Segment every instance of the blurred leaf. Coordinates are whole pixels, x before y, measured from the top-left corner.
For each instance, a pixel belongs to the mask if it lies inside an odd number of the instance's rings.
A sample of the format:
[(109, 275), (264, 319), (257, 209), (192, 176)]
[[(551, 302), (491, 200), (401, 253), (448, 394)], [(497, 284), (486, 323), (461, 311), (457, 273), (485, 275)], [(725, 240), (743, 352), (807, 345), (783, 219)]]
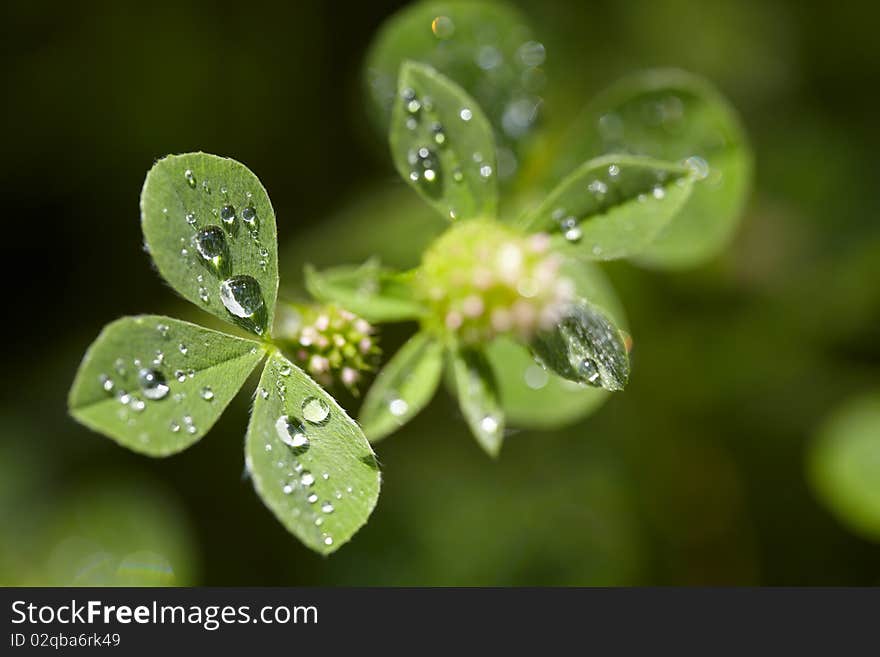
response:
[(489, 362), (484, 354), (477, 350), (464, 347), (455, 350), (450, 353), (455, 390), (463, 414), (473, 434), (482, 448), (494, 459), (499, 454), (504, 436), (505, 418), (500, 399), (497, 380)]
[(842, 523), (859, 534), (876, 541), (880, 541), (880, 392), (851, 400), (835, 412), (820, 429), (813, 443), (809, 456), (809, 475), (814, 489), (819, 497)]
[[(551, 429), (568, 425), (588, 415), (600, 407), (608, 397), (608, 391), (567, 380), (538, 364), (528, 349), (512, 339), (501, 337), (492, 342), (487, 349), (487, 357), (496, 376), (505, 414), (510, 424), (524, 428)], [(569, 260), (563, 266), (562, 273), (574, 282), (577, 295), (588, 300), (601, 309), (620, 326), (626, 325), (623, 309), (610, 283), (598, 265), (578, 260)]]
[(320, 271), (309, 265), (304, 268), (306, 288), (313, 297), (326, 303), (335, 303), (373, 323), (404, 321), (420, 317), (425, 309), (414, 299), (409, 275), (382, 268), (378, 259), (371, 259), (359, 266), (340, 266)]
[(367, 520), (377, 502), (381, 477), (374, 454), (361, 430), (328, 393), (293, 364), (276, 352), (268, 359), (255, 401), (246, 438), (246, 460), (256, 491), (282, 524), (308, 547), (323, 554), (332, 553), (351, 538)]
[(408, 61), (402, 64), (399, 81), (399, 96), (394, 105), (389, 136), (392, 158), (401, 176), (444, 216), (451, 220), (495, 216), (497, 204), (495, 149), (491, 128), (477, 103), (453, 82), (427, 66)]
[(260, 343), (234, 337), (168, 317), (147, 315), (120, 319), (106, 326), (84, 356), (69, 395), (69, 411), (78, 421), (135, 451), (153, 456), (164, 456), (181, 451), (202, 437), (219, 417), (264, 354)]
[(680, 210), (691, 193), (695, 177), (692, 171), (685, 166), (644, 157), (621, 155), (607, 155), (586, 162), (559, 184), (538, 208), (528, 213), (523, 220), (524, 227), (532, 232), (548, 232), (571, 251), (589, 259), (609, 260), (631, 256), (642, 252)]
[(516, 169), (513, 151), (532, 132), (542, 103), (537, 94), (544, 86), (545, 78), (542, 66), (545, 56), (544, 46), (533, 40), (530, 28), (516, 10), (501, 2), (419, 2), (402, 9), (385, 23), (371, 46), (366, 65), (367, 90), (373, 101), (374, 117), (378, 125), (387, 131), (398, 87), (397, 79), (401, 64), (408, 59), (428, 64), (463, 88), (485, 112), (494, 128), (500, 154), (514, 166), (500, 173), (504, 179)]
[(420, 332), (408, 340), (381, 370), (365, 397), (358, 419), (369, 440), (374, 443), (388, 435), (417, 415), (430, 401), (437, 389), (443, 369), (443, 346), (426, 332)]
[(275, 215), (266, 192), (255, 175), (244, 166), (233, 160), (203, 153), (191, 153), (182, 155), (171, 155), (157, 162), (147, 175), (141, 197), (142, 226), (147, 246), (162, 276), (183, 296), (200, 307), (251, 332), (263, 335), (272, 322), (278, 282)]
[(695, 188), (684, 208), (639, 258), (643, 262), (658, 266), (687, 267), (712, 257), (729, 241), (745, 203), (751, 176), (751, 153), (737, 115), (725, 99), (707, 81), (686, 72), (675, 70), (651, 70), (624, 78), (594, 99), (576, 125), (565, 146), (555, 171), (563, 176), (581, 161), (606, 153), (627, 153), (654, 157), (668, 161), (681, 161), (692, 157), (691, 165), (706, 175), (706, 180)]
[(553, 330), (539, 333), (531, 345), (532, 349), (547, 367), (564, 378), (576, 382), (604, 388), (612, 391), (624, 389), (629, 373), (629, 363), (625, 339), (621, 332), (600, 309), (583, 300), (570, 305), (566, 314)]

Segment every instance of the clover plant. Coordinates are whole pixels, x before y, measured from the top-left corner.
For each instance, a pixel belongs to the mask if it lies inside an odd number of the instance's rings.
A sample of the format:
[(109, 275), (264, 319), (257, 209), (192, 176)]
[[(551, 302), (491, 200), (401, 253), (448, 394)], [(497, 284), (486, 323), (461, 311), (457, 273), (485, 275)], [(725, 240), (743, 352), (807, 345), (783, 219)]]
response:
[[(376, 123), (387, 130), (393, 166), (449, 227), (422, 253), (416, 269), (395, 271), (374, 258), (362, 264), (305, 269), (306, 289), (320, 303), (276, 303), (278, 285), (275, 218), (265, 191), (252, 173), (234, 160), (198, 153), (163, 158), (149, 171), (141, 199), (144, 239), (161, 275), (185, 298), (234, 325), (249, 337), (238, 337), (158, 315), (126, 318), (110, 324), (87, 352), (70, 393), (70, 408), (76, 419), (141, 453), (161, 457), (184, 449), (205, 434), (262, 358), (266, 359), (247, 431), (246, 464), (259, 495), (286, 527), (312, 549), (328, 554), (349, 539), (371, 514), (381, 479), (371, 444), (396, 431), (426, 406), (443, 380), (458, 399), (462, 417), (482, 449), (497, 457), (508, 426), (549, 427), (568, 423), (597, 408), (608, 392), (623, 389), (630, 375), (631, 340), (615, 297), (596, 263), (624, 258), (656, 267), (690, 266), (715, 255), (727, 242), (746, 197), (752, 162), (735, 114), (708, 83), (681, 71), (650, 71), (623, 80), (590, 104), (567, 137), (551, 144), (535, 137), (542, 120), (545, 49), (516, 12), (498, 3), (430, 2), (410, 6), (385, 24), (367, 56), (367, 84)], [(356, 424), (322, 386), (343, 385), (355, 393), (379, 360), (375, 324), (413, 321), (418, 329), (380, 371), (366, 393)]]

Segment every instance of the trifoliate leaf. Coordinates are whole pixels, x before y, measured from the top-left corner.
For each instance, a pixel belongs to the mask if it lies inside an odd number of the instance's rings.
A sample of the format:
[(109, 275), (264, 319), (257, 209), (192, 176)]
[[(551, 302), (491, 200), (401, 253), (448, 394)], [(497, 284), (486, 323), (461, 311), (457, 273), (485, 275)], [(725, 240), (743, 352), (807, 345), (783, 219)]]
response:
[(463, 415), (480, 446), (492, 457), (498, 457), (504, 436), (505, 418), (500, 399), (496, 377), (485, 355), (477, 349), (462, 348), (453, 350), (450, 354), (455, 390)]
[(381, 478), (375, 455), (359, 427), (325, 390), (279, 353), (274, 353), (268, 360), (258, 388), (247, 434), (246, 451), (247, 466), (258, 494), (285, 527), (311, 549), (324, 554), (333, 552), (350, 539), (367, 520), (377, 501)]
[(69, 411), (78, 421), (135, 451), (154, 456), (164, 456), (183, 450), (203, 436), (220, 416), (264, 354), (262, 344), (253, 341), (241, 339), (168, 317), (147, 315), (123, 318), (106, 326), (87, 352), (79, 368), (69, 396)]
[(443, 215), (451, 220), (495, 216), (497, 203), (495, 147), (491, 128), (477, 103), (456, 84), (425, 65), (408, 61), (402, 65), (399, 77), (398, 97), (394, 104), (389, 136), (392, 158), (399, 173), (411, 186)]
[(389, 361), (379, 373), (364, 400), (358, 419), (368, 439), (374, 443), (393, 432), (420, 412), (429, 402), (437, 389), (443, 369), (443, 346), (426, 332), (420, 332), (411, 338)]
[(253, 333), (265, 335), (271, 325), (278, 288), (277, 247), (275, 215), (266, 192), (255, 175), (243, 165), (233, 160), (203, 153), (190, 153), (182, 155), (171, 155), (157, 162), (147, 174), (141, 197), (142, 226), (147, 246), (162, 276), (183, 296), (200, 307)]

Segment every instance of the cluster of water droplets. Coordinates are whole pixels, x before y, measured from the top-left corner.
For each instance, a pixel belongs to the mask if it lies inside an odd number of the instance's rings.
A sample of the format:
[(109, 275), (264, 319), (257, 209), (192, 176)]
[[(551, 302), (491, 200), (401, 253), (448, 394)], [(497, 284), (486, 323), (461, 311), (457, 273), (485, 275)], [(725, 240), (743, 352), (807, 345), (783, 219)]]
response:
[[(202, 303), (210, 305), (215, 295), (226, 310), (234, 317), (244, 321), (247, 327), (261, 334), (266, 329), (260, 315), (264, 308), (263, 294), (259, 282), (252, 276), (245, 274), (234, 275), (230, 244), (245, 229), (259, 254), (259, 266), (265, 271), (268, 266), (269, 251), (262, 242), (259, 233), (259, 219), (257, 210), (254, 206), (252, 193), (246, 191), (241, 209), (237, 208), (225, 186), (219, 186), (219, 207), (210, 210), (211, 218), (205, 220), (192, 210), (184, 212), (184, 220), (193, 232), (191, 238), (180, 237), (180, 254), (189, 264), (191, 255), (195, 257), (195, 261), (213, 276), (217, 282), (212, 284), (206, 281), (204, 273), (195, 274), (198, 296)], [(212, 187), (206, 179), (199, 186), (194, 170), (188, 168), (182, 172), (187, 185), (198, 193), (212, 196)], [(171, 216), (166, 207), (162, 213), (167, 217)]]
[[(332, 418), (332, 408), (324, 398), (308, 395), (298, 404), (297, 413), (293, 415), (289, 410), (277, 417), (274, 423), (274, 432), (281, 445), (271, 437), (265, 441), (265, 451), (277, 459), (274, 464), (284, 472), (280, 480), (282, 495), (295, 498), (289, 510), (296, 517), (307, 514), (306, 520), (318, 527), (323, 525), (326, 517), (334, 512), (339, 502), (345, 496), (342, 490), (321, 486), (321, 495), (315, 486), (319, 481), (328, 482), (331, 478), (330, 472), (316, 473), (309, 469), (312, 462), (310, 451), (314, 441), (319, 440), (313, 429), (327, 424)], [(282, 408), (297, 407), (296, 403), (288, 398), (285, 380), (292, 372), (291, 365), (281, 362), (276, 367), (276, 391)], [(273, 394), (262, 386), (256, 393), (261, 399), (268, 400)], [(333, 537), (324, 531), (320, 539), (328, 546), (333, 544)], [(279, 448), (287, 453), (276, 454)], [(347, 487), (347, 492), (352, 494), (352, 487)]]
[[(157, 348), (150, 359), (135, 358), (131, 360), (121, 357), (116, 359), (111, 372), (98, 374), (97, 383), (103, 393), (119, 402), (119, 418), (131, 426), (137, 424), (136, 416), (145, 412), (151, 404), (166, 403), (169, 399), (176, 405), (188, 399), (185, 390), (182, 386), (175, 390), (178, 384), (185, 384), (197, 375), (193, 368), (168, 368), (166, 361), (166, 350)], [(197, 434), (198, 429), (190, 413), (183, 411), (179, 418), (170, 422), (169, 429), (171, 433)], [(184, 343), (173, 344), (171, 330), (167, 324), (159, 323), (155, 328), (161, 340), (169, 342), (169, 349), (175, 349), (184, 358), (190, 350)], [(213, 387), (206, 385), (199, 389), (198, 395), (203, 402), (212, 402), (215, 397)], [(140, 438), (145, 442), (149, 442), (149, 434), (143, 433)]]

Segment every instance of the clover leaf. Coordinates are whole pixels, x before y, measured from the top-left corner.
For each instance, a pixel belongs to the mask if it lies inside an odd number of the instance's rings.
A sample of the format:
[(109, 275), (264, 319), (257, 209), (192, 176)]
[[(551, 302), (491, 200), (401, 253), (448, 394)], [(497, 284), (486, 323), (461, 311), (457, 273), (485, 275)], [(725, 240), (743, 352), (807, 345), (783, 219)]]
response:
[[(130, 449), (153, 456), (165, 456), (188, 448), (210, 429), (261, 359), (269, 355), (248, 429), (247, 462), (257, 493), (283, 524), (310, 548), (325, 554), (335, 551), (365, 523), (375, 505), (379, 490), (379, 475), (374, 455), (362, 432), (332, 397), (303, 371), (283, 357), (271, 334), (278, 286), (275, 216), (267, 195), (254, 174), (234, 160), (203, 153), (193, 153), (160, 159), (147, 175), (141, 199), (142, 223), (147, 247), (162, 275), (177, 292), (203, 309), (258, 337), (242, 338), (163, 316), (126, 317), (109, 324), (88, 350), (78, 370), (68, 398), (72, 416)], [(308, 496), (287, 497), (289, 481), (305, 462), (320, 476), (333, 474), (333, 482), (319, 505)], [(267, 447), (275, 448), (269, 460)], [(345, 320), (358, 323), (352, 315)]]

